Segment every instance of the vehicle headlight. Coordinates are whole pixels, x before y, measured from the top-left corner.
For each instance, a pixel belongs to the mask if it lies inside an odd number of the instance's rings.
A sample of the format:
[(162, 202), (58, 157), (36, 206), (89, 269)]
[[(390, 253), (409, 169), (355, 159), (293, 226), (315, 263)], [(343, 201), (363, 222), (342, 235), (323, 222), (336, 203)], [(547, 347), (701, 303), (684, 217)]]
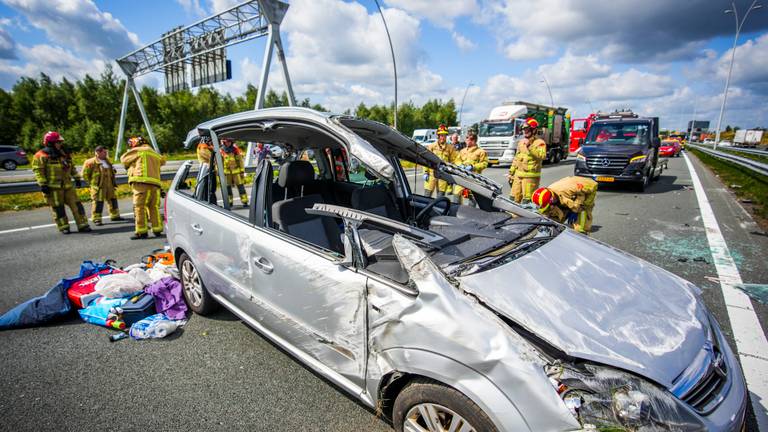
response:
[(683, 403), (666, 390), (639, 377), (613, 368), (589, 364), (575, 365), (567, 365), (560, 362), (546, 366), (545, 370), (557, 392), (565, 405), (585, 429), (620, 431), (650, 430), (673, 431), (705, 431), (705, 427), (695, 414)]
[(580, 152), (576, 154), (576, 158), (577, 160), (586, 161), (586, 156), (582, 153)]
[(636, 163), (645, 161), (647, 157), (646, 155), (639, 155), (641, 156), (636, 156), (630, 159), (629, 163)]

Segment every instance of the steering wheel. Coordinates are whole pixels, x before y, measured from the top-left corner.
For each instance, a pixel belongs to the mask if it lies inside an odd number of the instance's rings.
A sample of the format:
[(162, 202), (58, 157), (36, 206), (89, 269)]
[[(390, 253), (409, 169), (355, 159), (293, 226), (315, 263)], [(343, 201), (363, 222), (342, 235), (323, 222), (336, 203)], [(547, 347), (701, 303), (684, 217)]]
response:
[(430, 213), (433, 208), (439, 203), (444, 202), (447, 204), (444, 209), (442, 213), (443, 216), (447, 215), (450, 210), (450, 201), (447, 197), (443, 196), (434, 200), (421, 210), (416, 216), (416, 221), (417, 225), (422, 226), (426, 220)]

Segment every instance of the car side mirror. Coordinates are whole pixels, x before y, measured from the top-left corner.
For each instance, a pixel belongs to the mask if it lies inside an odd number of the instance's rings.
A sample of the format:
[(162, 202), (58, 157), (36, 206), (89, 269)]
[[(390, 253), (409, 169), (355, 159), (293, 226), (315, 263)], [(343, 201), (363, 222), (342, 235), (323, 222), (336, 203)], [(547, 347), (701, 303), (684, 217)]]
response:
[(659, 148), (660, 146), (660, 140), (657, 136), (656, 138), (652, 138), (652, 146), (656, 148)]

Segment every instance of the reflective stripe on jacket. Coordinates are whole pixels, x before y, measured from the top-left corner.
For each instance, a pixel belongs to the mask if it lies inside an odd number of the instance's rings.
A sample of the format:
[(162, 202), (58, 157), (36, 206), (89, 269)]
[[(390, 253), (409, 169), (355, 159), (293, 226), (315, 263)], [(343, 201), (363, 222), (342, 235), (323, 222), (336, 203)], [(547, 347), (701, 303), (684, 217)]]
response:
[(562, 207), (566, 207), (572, 212), (577, 213), (582, 210), (582, 206), (589, 195), (596, 193), (598, 186), (597, 182), (588, 178), (574, 176), (570, 176), (559, 180), (547, 187), (551, 192), (557, 196), (558, 200), (558, 205)]
[(471, 165), (473, 168), (473, 172), (480, 173), (488, 167), (488, 160), (487, 153), (482, 149), (476, 146), (471, 147), (466, 147), (458, 152), (454, 163), (457, 165)]
[(129, 183), (143, 183), (161, 186), (160, 167), (165, 164), (165, 158), (148, 145), (143, 145), (134, 148), (125, 153), (121, 158), (121, 161), (127, 170), (128, 174)]
[(224, 174), (229, 175), (236, 174), (240, 174), (244, 172), (244, 161), (243, 154), (237, 146), (233, 144), (234, 148), (232, 152), (227, 152), (222, 148), (221, 152), (224, 169)]
[(85, 161), (83, 166), (82, 175), (92, 188), (103, 189), (114, 187), (116, 183), (115, 180), (115, 171), (112, 165), (109, 161), (105, 160), (109, 167), (104, 167), (98, 157), (94, 157)]
[(511, 167), (509, 171), (517, 177), (540, 177), (543, 161), (546, 157), (546, 143), (541, 138), (535, 138), (531, 144), (528, 138), (519, 141), (516, 153)]
[(72, 178), (78, 179), (78, 174), (70, 158), (66, 155), (55, 157), (51, 157), (49, 153), (44, 150), (40, 150), (34, 155), (32, 163), (32, 169), (37, 183), (41, 186), (47, 186), (50, 188), (62, 188), (67, 189), (73, 187)]

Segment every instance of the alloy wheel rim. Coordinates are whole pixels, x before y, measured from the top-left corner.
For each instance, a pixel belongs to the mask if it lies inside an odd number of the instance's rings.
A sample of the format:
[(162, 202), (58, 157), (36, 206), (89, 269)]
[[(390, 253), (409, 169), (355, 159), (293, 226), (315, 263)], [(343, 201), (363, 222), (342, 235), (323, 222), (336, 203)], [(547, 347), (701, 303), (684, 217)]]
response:
[(193, 306), (199, 306), (202, 301), (203, 295), (202, 286), (199, 275), (195, 267), (190, 260), (186, 260), (182, 266), (182, 278), (184, 290), (187, 294), (187, 299), (191, 302)]
[(460, 415), (452, 410), (443, 406), (432, 403), (423, 403), (413, 406), (408, 412), (403, 423), (403, 430), (406, 432), (475, 432), (476, 430), (469, 422)]

